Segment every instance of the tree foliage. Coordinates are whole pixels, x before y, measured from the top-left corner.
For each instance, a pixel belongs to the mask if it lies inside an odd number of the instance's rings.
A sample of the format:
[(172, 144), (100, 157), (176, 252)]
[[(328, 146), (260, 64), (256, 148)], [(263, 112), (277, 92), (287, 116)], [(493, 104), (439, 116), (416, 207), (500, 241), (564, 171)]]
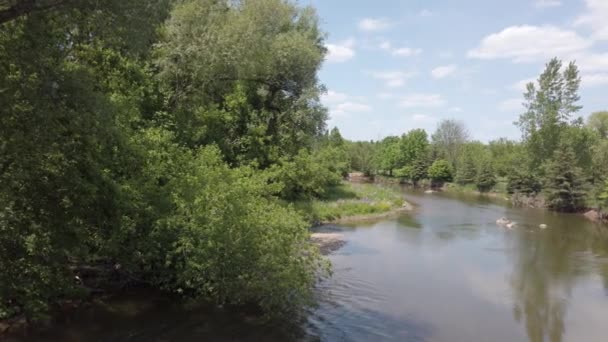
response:
[(486, 158), (481, 164), (478, 173), (476, 177), (476, 185), (477, 189), (481, 192), (488, 192), (496, 185), (497, 181), (494, 173), (494, 169), (491, 160)]
[(308, 301), (320, 258), (309, 243), (305, 221), (282, 200), (286, 198), (319, 195), (325, 186), (337, 183), (348, 168), (347, 145), (335, 131), (326, 136), (325, 125), (326, 110), (320, 105), (317, 75), (325, 50), (314, 10), (279, 0), (228, 2), (207, 0), (171, 1), (67, 1), (59, 7), (32, 11), (3, 24), (0, 37), (0, 133), (0, 259), (0, 319), (22, 312), (29, 319), (41, 317), (52, 303), (86, 293), (87, 284), (73, 281), (82, 264), (121, 265), (112, 272), (197, 299), (222, 303), (256, 303), (269, 311), (283, 312)]
[(468, 141), (469, 137), (468, 131), (463, 123), (452, 119), (443, 119), (438, 125), (432, 136), (432, 141), (435, 146), (436, 147), (440, 157), (445, 159), (453, 165), (455, 165), (457, 161), (459, 150), (464, 143)]
[(428, 175), (433, 182), (437, 184), (441, 184), (442, 183), (451, 181), (453, 173), (450, 163), (446, 160), (441, 159), (434, 161), (428, 170)]
[(541, 165), (544, 161), (552, 156), (560, 143), (564, 131), (572, 120), (572, 116), (578, 112), (581, 108), (577, 103), (579, 99), (578, 91), (581, 81), (576, 63), (570, 62), (562, 71), (562, 62), (556, 58), (548, 62), (543, 72), (538, 79), (538, 87), (533, 83), (528, 84), (524, 95), (526, 112), (521, 115), (517, 124), (521, 128), (523, 139), (536, 167)]
[(584, 207), (585, 190), (584, 191), (580, 168), (576, 166), (576, 159), (573, 150), (568, 146), (562, 146), (556, 150), (552, 159), (547, 165), (546, 187), (547, 195), (547, 201), (550, 208), (559, 211), (574, 212)]

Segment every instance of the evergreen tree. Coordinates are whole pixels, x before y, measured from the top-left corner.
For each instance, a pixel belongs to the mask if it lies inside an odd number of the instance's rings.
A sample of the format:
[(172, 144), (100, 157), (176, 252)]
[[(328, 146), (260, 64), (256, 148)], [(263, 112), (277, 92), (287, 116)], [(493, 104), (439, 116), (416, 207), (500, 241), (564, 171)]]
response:
[(415, 186), (420, 180), (428, 178), (428, 171), (430, 163), (430, 159), (428, 155), (422, 155), (414, 161), (409, 174), (409, 178)]
[(457, 183), (463, 185), (475, 183), (477, 176), (477, 168), (474, 160), (470, 153), (465, 153), (462, 157), (457, 170), (456, 175), (456, 179), (455, 179)]
[(488, 159), (482, 162), (479, 172), (476, 178), (476, 186), (480, 192), (488, 192), (496, 183), (496, 178), (494, 174), (494, 169), (490, 160)]
[(570, 147), (562, 145), (555, 151), (553, 159), (547, 164), (546, 181), (547, 202), (549, 207), (554, 210), (568, 212), (574, 212), (584, 207), (584, 201), (585, 193), (580, 168), (576, 166), (576, 156)]
[(447, 160), (440, 159), (435, 161), (428, 169), (428, 174), (432, 181), (435, 185), (439, 185), (445, 182), (448, 182), (452, 180), (453, 174), (452, 168), (450, 164)]

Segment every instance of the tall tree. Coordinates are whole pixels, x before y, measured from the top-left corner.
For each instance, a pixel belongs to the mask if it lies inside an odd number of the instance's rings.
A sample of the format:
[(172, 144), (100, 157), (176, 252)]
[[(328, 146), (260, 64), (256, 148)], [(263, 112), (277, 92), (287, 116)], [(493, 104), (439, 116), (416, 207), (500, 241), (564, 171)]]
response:
[(582, 107), (577, 104), (579, 98), (578, 91), (581, 79), (576, 64), (572, 61), (562, 71), (562, 62), (555, 57), (546, 64), (545, 69), (538, 79), (538, 87), (533, 83), (528, 84), (524, 95), (526, 112), (521, 114), (517, 123), (522, 132), (523, 139), (536, 167), (540, 166), (542, 162), (551, 157), (558, 146), (564, 129), (570, 124), (573, 115), (577, 113)]
[(456, 164), (460, 147), (469, 140), (469, 135), (468, 131), (463, 123), (452, 119), (443, 119), (438, 125), (432, 136), (432, 141), (441, 157), (449, 161), (452, 165)]

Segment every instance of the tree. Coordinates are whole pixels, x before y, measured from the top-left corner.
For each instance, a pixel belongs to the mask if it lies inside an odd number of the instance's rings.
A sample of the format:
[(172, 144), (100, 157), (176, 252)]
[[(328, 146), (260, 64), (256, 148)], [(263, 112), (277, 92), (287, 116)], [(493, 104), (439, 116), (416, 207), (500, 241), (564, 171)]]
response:
[(546, 186), (547, 200), (548, 206), (552, 209), (557, 211), (574, 212), (584, 207), (585, 192), (583, 186), (581, 172), (580, 168), (576, 166), (576, 158), (572, 149), (568, 146), (563, 145), (556, 150), (552, 159), (547, 165)]
[(268, 167), (283, 155), (297, 155), (302, 148), (310, 148), (316, 137), (324, 133), (327, 110), (319, 101), (323, 88), (318, 82), (317, 72), (321, 66), (326, 50), (323, 43), (323, 35), (318, 25), (318, 18), (312, 8), (301, 8), (291, 2), (276, 0), (249, 0), (233, 2), (210, 0), (178, 1), (164, 28), (164, 34), (155, 51), (156, 63), (168, 99), (169, 125), (174, 128), (177, 138), (187, 146), (194, 147), (210, 144), (217, 144), (228, 162), (234, 165), (254, 164), (261, 168)]
[(429, 175), (428, 170), (431, 164), (428, 154), (426, 154), (418, 157), (413, 163), (410, 171), (409, 169), (409, 177), (412, 182), (416, 186), (420, 180), (426, 179)]
[(508, 175), (513, 168), (513, 165), (517, 164), (521, 158), (523, 153), (523, 148), (522, 144), (503, 138), (490, 141), (488, 145), (488, 149), (490, 153), (496, 173), (499, 176), (504, 177)]
[(494, 171), (491, 160), (487, 157), (481, 164), (478, 174), (476, 178), (476, 186), (480, 192), (487, 192), (491, 190), (496, 184), (496, 178), (494, 174)]
[(598, 111), (600, 112), (595, 112), (590, 115), (587, 119), (587, 126), (594, 131), (597, 132), (600, 137), (604, 138), (608, 138), (608, 111)]
[(363, 172), (367, 176), (371, 176), (375, 174), (376, 168), (376, 156), (378, 148), (378, 144), (371, 142), (361, 141), (351, 143), (348, 149), (349, 157), (350, 162), (351, 160), (351, 169), (357, 171)]
[(519, 120), (516, 124), (520, 127), (524, 141), (531, 157), (535, 167), (540, 166), (544, 161), (552, 156), (560, 143), (563, 132), (570, 122), (572, 115), (576, 114), (581, 108), (577, 103), (579, 99), (578, 91), (581, 79), (576, 64), (571, 61), (562, 72), (562, 62), (554, 57), (546, 66), (544, 71), (538, 79), (538, 87), (533, 83), (528, 84), (524, 95), (526, 112), (520, 115)]
[(603, 211), (604, 209), (608, 207), (608, 180), (606, 180), (603, 186), (600, 191), (599, 195), (597, 196), (598, 202), (598, 210), (600, 214), (600, 217), (604, 217), (605, 215)]
[(457, 183), (463, 185), (475, 183), (477, 176), (477, 170), (478, 168), (472, 155), (469, 151), (465, 151), (460, 157), (458, 162), (458, 166), (455, 179)]
[(456, 165), (459, 150), (462, 145), (469, 140), (469, 134), (463, 123), (452, 119), (444, 119), (439, 123), (435, 132), (432, 136), (432, 142), (437, 147), (440, 157), (444, 158), (453, 165)]
[(379, 148), (377, 156), (377, 165), (379, 169), (391, 176), (393, 175), (393, 170), (402, 166), (401, 160), (401, 156), (399, 148), (399, 138), (395, 136), (390, 136), (383, 139), (379, 144)]
[(438, 185), (452, 180), (452, 172), (453, 174), (452, 168), (449, 162), (445, 160), (437, 160), (428, 168), (428, 174), (434, 184)]
[(508, 174), (507, 181), (507, 185), (506, 189), (509, 194), (520, 193), (524, 194), (528, 196), (534, 195), (538, 194), (541, 190), (541, 183), (539, 179), (534, 174), (534, 173), (528, 170), (515, 168)]
[(428, 146), (429, 145), (428, 138), (426, 131), (422, 129), (415, 129), (410, 131), (406, 134), (402, 135), (399, 148), (400, 148), (401, 165), (411, 166), (415, 160), (416, 160), (427, 154)]

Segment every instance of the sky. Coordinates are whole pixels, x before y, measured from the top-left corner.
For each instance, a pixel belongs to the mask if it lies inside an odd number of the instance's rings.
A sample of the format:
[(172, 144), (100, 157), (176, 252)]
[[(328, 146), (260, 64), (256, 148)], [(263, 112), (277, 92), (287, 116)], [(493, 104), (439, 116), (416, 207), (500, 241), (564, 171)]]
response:
[(328, 128), (337, 126), (344, 137), (353, 140), (378, 140), (390, 135), (400, 135), (414, 128), (423, 128), (432, 133), (440, 119), (455, 119), (465, 123), (473, 139), (486, 142), (501, 137), (520, 139), (520, 131), (514, 124), (522, 110), (523, 94), (525, 83), (536, 80), (550, 58), (557, 57), (566, 63), (574, 59), (579, 67), (582, 79), (580, 92), (582, 109), (579, 114), (584, 117), (595, 111), (608, 109), (608, 0), (400, 0), (300, 0), (301, 4), (315, 6), (321, 21), (321, 27), (327, 33), (326, 44), (328, 52), (319, 76), (328, 91), (321, 99), (329, 110)]

